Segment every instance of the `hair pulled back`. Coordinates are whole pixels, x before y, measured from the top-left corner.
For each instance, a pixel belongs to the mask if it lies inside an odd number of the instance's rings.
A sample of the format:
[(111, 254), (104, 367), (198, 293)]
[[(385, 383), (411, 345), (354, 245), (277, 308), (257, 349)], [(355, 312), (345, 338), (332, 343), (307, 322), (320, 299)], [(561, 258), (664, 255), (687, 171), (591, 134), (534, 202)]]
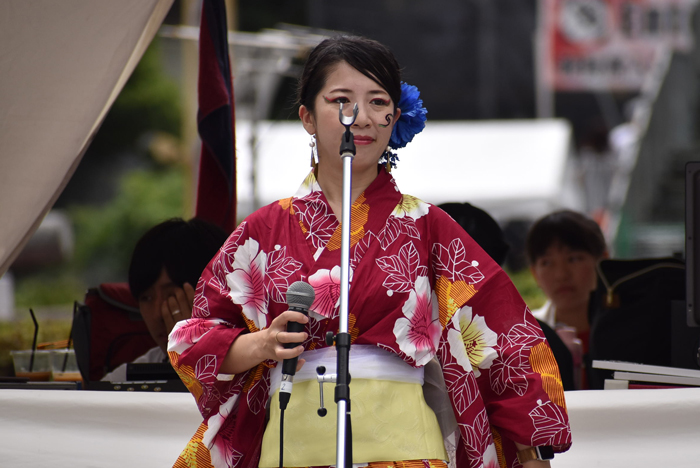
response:
[(337, 64), (344, 61), (364, 75), (374, 81), (387, 91), (396, 108), (401, 96), (401, 83), (400, 68), (398, 63), (390, 49), (377, 41), (357, 36), (346, 36), (340, 35), (326, 39), (313, 49), (308, 58), (298, 84), (297, 95), (298, 103), (313, 112), (316, 98), (326, 82), (328, 75)]

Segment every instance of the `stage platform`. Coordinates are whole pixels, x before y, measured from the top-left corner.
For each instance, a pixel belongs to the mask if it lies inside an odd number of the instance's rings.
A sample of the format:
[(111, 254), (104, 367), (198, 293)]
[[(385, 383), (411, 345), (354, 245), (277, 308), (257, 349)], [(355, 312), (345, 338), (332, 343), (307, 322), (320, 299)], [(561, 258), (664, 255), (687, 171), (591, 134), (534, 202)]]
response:
[[(16, 468), (47, 466), (54, 468), (170, 467), (199, 425), (201, 419), (191, 395), (186, 393), (129, 392), (2, 389), (0, 393), (0, 465)], [(666, 466), (681, 467), (694, 467), (698, 465), (695, 445), (700, 438), (700, 388), (696, 389), (610, 390), (567, 392), (566, 397), (573, 434), (573, 445), (570, 451), (556, 456), (552, 466), (556, 468), (633, 466), (639, 468)]]

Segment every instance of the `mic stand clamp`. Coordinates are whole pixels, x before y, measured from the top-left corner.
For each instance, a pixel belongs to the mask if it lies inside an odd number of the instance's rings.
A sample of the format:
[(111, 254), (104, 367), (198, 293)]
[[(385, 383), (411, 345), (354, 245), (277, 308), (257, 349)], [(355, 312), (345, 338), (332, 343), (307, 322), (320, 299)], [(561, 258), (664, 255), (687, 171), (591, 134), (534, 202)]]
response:
[(354, 104), (352, 116), (345, 116), (343, 112), (343, 103), (340, 103), (339, 110), (339, 119), (341, 124), (346, 128), (342, 138), (340, 148), (340, 154), (343, 158), (348, 156), (353, 157), (355, 156), (356, 152), (354, 141), (354, 137), (350, 129), (350, 128), (354, 123), (357, 117), (359, 110), (357, 103)]
[[(317, 376), (317, 380), (319, 384), (320, 404), (319, 408), (317, 412), (320, 417), (325, 417), (327, 414), (327, 410), (324, 406), (324, 402), (323, 383), (338, 383), (339, 381), (338, 374), (326, 374), (326, 370), (325, 366), (319, 366), (316, 368)], [(347, 384), (340, 387), (348, 390), (343, 391), (339, 390), (337, 385), (335, 392), (335, 400), (336, 404), (340, 399), (348, 400), (348, 414), (349, 412), (349, 388), (348, 386), (351, 380), (351, 375), (347, 372)], [(336, 336), (331, 332), (326, 333), (326, 344), (327, 342), (331, 347), (335, 341)], [(348, 353), (350, 344), (347, 342)]]
[(317, 380), (319, 384), (320, 400), (320, 405), (317, 414), (321, 417), (325, 417), (327, 414), (327, 410), (324, 406), (324, 402), (323, 383), (335, 383), (337, 380), (337, 374), (325, 374), (326, 370), (325, 366), (319, 366), (316, 368), (317, 374)]

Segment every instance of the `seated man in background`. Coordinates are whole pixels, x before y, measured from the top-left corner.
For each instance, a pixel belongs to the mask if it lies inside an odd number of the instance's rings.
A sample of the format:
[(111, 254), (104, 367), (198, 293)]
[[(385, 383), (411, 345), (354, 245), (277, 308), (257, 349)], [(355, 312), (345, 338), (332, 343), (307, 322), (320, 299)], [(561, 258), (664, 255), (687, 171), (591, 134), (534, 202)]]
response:
[[(137, 243), (133, 252), (129, 269), (128, 280), (130, 291), (137, 300), (141, 314), (152, 337), (158, 345), (132, 362), (136, 363), (157, 363), (168, 362), (166, 350), (168, 336), (176, 322), (190, 318), (196, 286), (202, 271), (217, 252), (227, 238), (225, 231), (212, 223), (196, 218), (186, 221), (175, 217), (155, 226), (145, 233)], [(126, 381), (126, 364), (122, 364), (101, 379), (105, 381)]]
[[(590, 330), (588, 312), (590, 295), (597, 285), (596, 265), (598, 261), (608, 256), (604, 237), (600, 228), (596, 222), (580, 213), (568, 210), (562, 210), (547, 215), (535, 222), (528, 232), (526, 243), (526, 252), (533, 277), (548, 299), (544, 306), (531, 312), (536, 318), (554, 328), (572, 352), (575, 367), (580, 365), (588, 351)], [(585, 380), (582, 376), (576, 388), (587, 388)], [(575, 376), (579, 381), (579, 376), (586, 375), (575, 369)]]

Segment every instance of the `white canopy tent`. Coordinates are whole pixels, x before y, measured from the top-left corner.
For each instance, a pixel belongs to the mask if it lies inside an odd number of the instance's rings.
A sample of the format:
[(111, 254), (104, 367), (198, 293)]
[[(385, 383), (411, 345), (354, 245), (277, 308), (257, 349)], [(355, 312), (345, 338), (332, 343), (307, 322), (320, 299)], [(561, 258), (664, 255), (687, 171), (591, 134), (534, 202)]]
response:
[[(532, 220), (558, 208), (584, 209), (582, 193), (576, 180), (575, 162), (571, 152), (571, 128), (566, 120), (544, 120), (428, 122), (425, 130), (404, 148), (397, 151), (399, 157), (398, 168), (392, 172), (401, 191), (435, 204), (447, 202), (469, 202), (487, 211), (499, 221), (514, 219)], [(292, 195), (309, 171), (310, 154), (309, 137), (299, 122), (261, 122), (257, 129), (257, 167), (255, 181), (258, 207)], [(251, 149), (249, 145), (251, 126), (249, 122), (238, 121), (236, 126), (237, 154), (238, 211), (241, 217), (254, 209)]]
[(121, 0), (117, 2), (75, 0), (3, 0), (0, 4), (0, 216), (0, 276), (4, 273), (39, 225), (71, 177), (109, 109), (153, 38), (174, 0)]

